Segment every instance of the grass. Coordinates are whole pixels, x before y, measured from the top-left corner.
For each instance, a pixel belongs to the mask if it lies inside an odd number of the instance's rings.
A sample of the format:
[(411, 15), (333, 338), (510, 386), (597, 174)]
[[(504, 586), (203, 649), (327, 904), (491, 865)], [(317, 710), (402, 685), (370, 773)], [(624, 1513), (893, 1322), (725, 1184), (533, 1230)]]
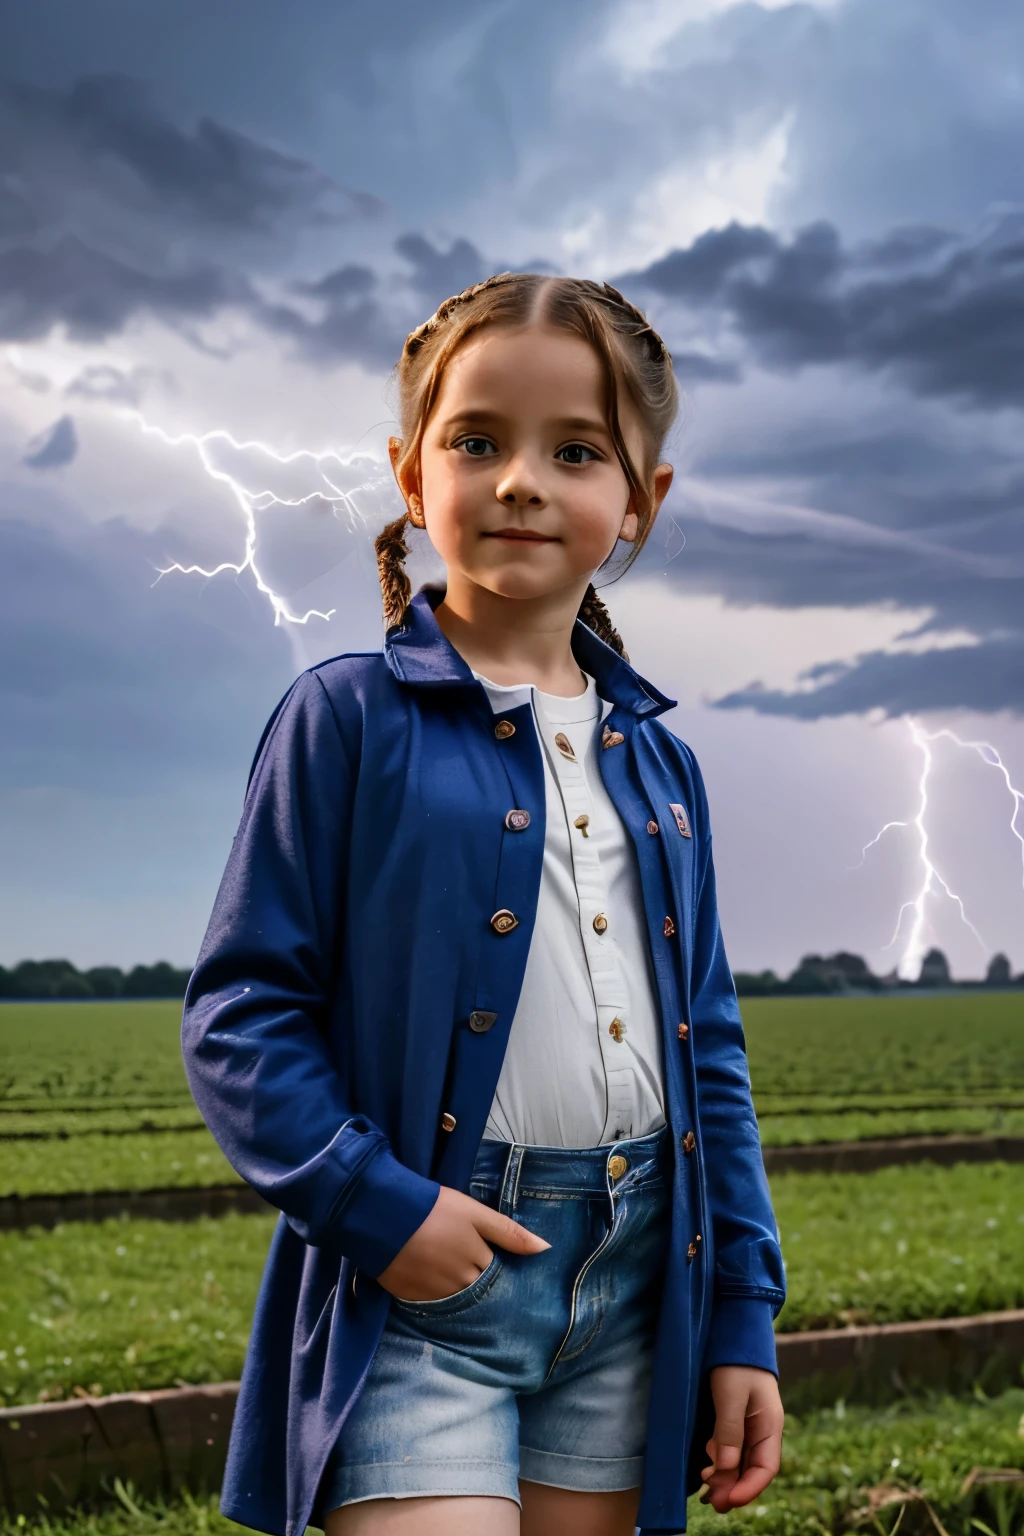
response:
[[(722, 1518), (693, 1498), (688, 1508), (691, 1536), (837, 1536), (858, 1530), (873, 1536), (894, 1536), (897, 1522), (902, 1536), (1016, 1536), (1024, 1527), (1024, 1390), (989, 1399), (909, 1402), (888, 1410), (859, 1410), (841, 1405), (803, 1419), (787, 1418), (782, 1468), (776, 1481), (755, 1505)], [(0, 1518), (0, 1536), (236, 1536), (242, 1529), (219, 1513), (215, 1496), (187, 1496), (178, 1501), (140, 1500), (122, 1487), (117, 1501), (96, 1508), (33, 1520)], [(998, 1469), (1022, 1474), (1018, 1481), (990, 1481), (983, 1474)]]
[(900, 1095), (930, 1095), (945, 1100), (1024, 1093), (1024, 992), (971, 992), (912, 997), (743, 999), (742, 1006), (752, 1081), (757, 1102), (782, 1096), (827, 1094), (840, 1099)]
[(163, 1107), (191, 1102), (178, 1043), (182, 1004), (175, 1001), (117, 1001), (68, 1003), (8, 1003), (0, 1006), (0, 1105), (4, 1108), (119, 1108), (127, 1106)]
[[(0, 1400), (21, 1403), (86, 1391), (106, 1392), (236, 1378), (240, 1372), (252, 1309), (274, 1217), (232, 1215), (180, 1225), (127, 1219), (0, 1234)], [(861, 1174), (782, 1174), (771, 1180), (788, 1268), (790, 1297), (778, 1325), (788, 1332), (860, 1322), (963, 1315), (1024, 1305), (1024, 1165), (980, 1164), (941, 1169), (925, 1164)]]
[(758, 1116), (763, 1146), (783, 1146), (907, 1137), (923, 1137), (973, 1134), (1024, 1136), (1024, 1109), (948, 1108), (871, 1111), (861, 1109), (829, 1114), (779, 1114)]
[(788, 1332), (866, 1322), (885, 1322), (969, 1314), (1024, 1306), (1024, 1164), (959, 1164), (947, 1169), (924, 1163), (860, 1174), (786, 1173), (772, 1177), (771, 1188), (787, 1266), (789, 1296), (779, 1321)]
[(60, 1398), (84, 1391), (92, 1394), (236, 1379), (240, 1373), (259, 1280), (275, 1218), (230, 1215), (181, 1225), (125, 1219), (0, 1234), (0, 1401), (10, 1404)]
[(192, 1188), (241, 1182), (206, 1128), (172, 1132), (78, 1135), (70, 1139), (0, 1140), (0, 1196), (162, 1188)]

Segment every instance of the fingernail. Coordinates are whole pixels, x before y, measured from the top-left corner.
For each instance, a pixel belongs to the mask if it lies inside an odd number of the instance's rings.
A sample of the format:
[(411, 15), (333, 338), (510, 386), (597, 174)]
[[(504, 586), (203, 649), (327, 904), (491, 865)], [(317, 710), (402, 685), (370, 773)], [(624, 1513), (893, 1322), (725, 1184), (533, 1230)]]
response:
[(704, 1481), (698, 1491), (700, 1500), (702, 1503), (706, 1503), (711, 1490), (709, 1484)]
[(542, 1245), (542, 1250), (551, 1249), (551, 1243), (541, 1239), (540, 1241)]

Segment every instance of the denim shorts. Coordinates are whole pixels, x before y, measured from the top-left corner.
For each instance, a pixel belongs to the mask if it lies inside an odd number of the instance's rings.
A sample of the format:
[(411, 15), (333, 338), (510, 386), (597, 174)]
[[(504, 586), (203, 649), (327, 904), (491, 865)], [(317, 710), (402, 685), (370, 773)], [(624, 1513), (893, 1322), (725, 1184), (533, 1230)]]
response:
[(592, 1148), (564, 1149), (484, 1141), (476, 1159), (470, 1193), (552, 1243), (546, 1252), (522, 1257), (499, 1249), (473, 1284), (447, 1298), (426, 1302), (395, 1301), (361, 1393), (328, 1460), (322, 1486), (325, 1510), (368, 1499), (455, 1495), (498, 1496), (518, 1501), (518, 1479), (579, 1491), (621, 1491), (641, 1484), (654, 1342), (668, 1239), (672, 1181), (671, 1133), (665, 1128), (647, 1136)]

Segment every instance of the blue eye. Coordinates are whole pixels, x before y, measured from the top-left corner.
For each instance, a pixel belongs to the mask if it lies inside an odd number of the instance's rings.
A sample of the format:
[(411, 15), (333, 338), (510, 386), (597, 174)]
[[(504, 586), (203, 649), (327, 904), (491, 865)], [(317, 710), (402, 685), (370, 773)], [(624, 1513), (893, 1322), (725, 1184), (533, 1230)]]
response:
[(483, 457), (493, 448), (493, 444), (487, 439), (482, 437), (469, 437), (462, 440), (457, 446), (464, 449), (470, 456)]
[(598, 459), (599, 455), (592, 449), (581, 443), (571, 443), (558, 450), (556, 457), (565, 463), (577, 466)]

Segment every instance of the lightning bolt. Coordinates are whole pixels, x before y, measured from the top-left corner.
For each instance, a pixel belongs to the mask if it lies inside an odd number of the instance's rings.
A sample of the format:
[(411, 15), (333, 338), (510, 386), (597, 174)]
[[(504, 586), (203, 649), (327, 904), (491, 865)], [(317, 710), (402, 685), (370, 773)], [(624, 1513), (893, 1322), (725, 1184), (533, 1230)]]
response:
[(896, 944), (901, 934), (905, 915), (912, 911), (913, 920), (898, 966), (898, 975), (911, 981), (918, 977), (925, 952), (928, 927), (927, 908), (930, 897), (940, 893), (956, 904), (962, 921), (987, 955), (991, 949), (967, 915), (963, 901), (938, 871), (930, 854), (927, 821), (929, 805), (929, 783), (934, 763), (932, 743), (945, 739), (962, 749), (974, 751), (986, 765), (994, 768), (1001, 774), (1013, 806), (1009, 824), (1010, 832), (1021, 846), (1022, 884), (1024, 889), (1024, 830), (1017, 825), (1024, 802), (1024, 793), (1016, 788), (997, 749), (987, 741), (964, 740), (948, 727), (929, 733), (914, 717), (904, 718), (914, 745), (921, 755), (917, 811), (912, 819), (888, 821), (863, 848), (860, 864), (864, 863), (868, 853), (890, 830), (912, 828), (916, 835), (918, 857), (922, 873), (917, 895), (901, 906), (893, 935), (886, 949)]
[[(171, 448), (192, 447), (205, 473), (213, 482), (226, 486), (242, 515), (246, 537), (240, 561), (223, 561), (211, 568), (174, 562), (158, 570), (157, 580), (174, 573), (212, 578), (228, 570), (239, 576), (248, 570), (259, 592), (267, 598), (273, 612), (275, 626), (285, 623), (304, 625), (314, 618), (328, 621), (337, 610), (293, 612), (284, 597), (274, 590), (257, 564), (257, 514), (274, 505), (298, 507), (317, 501), (329, 503), (335, 516), (344, 513), (352, 530), (365, 522), (355, 499), (361, 490), (378, 489), (385, 478), (383, 473), (351, 490), (341, 489), (324, 467), (333, 465), (349, 470), (369, 455), (345, 454), (330, 448), (319, 451), (304, 449), (284, 453), (258, 439), (239, 440), (222, 427), (199, 434), (188, 432), (173, 434), (147, 420), (139, 411), (120, 412), (146, 435), (155, 437)], [(314, 467), (320, 482), (315, 490), (303, 496), (288, 499), (267, 488), (255, 489), (244, 484), (241, 479), (218, 466), (211, 452), (211, 445), (222, 443), (238, 453), (258, 454), (284, 469), (306, 461)]]

